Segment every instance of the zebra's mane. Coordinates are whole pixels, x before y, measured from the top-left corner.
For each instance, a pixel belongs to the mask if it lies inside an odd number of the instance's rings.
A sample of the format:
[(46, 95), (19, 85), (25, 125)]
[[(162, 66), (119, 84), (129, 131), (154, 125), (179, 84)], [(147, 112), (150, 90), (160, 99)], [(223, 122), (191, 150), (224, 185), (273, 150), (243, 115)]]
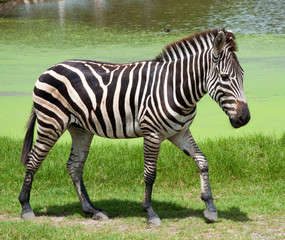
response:
[(189, 47), (189, 45), (193, 47), (193, 49), (198, 49), (198, 43), (200, 48), (204, 48), (204, 46), (202, 41), (207, 42), (206, 38), (210, 38), (212, 43), (213, 42), (215, 37), (218, 35), (219, 31), (223, 31), (225, 33), (226, 39), (226, 43), (229, 50), (233, 52), (238, 50), (235, 42), (235, 38), (234, 34), (230, 31), (226, 31), (224, 28), (219, 30), (218, 29), (214, 29), (201, 32), (191, 35), (188, 36), (177, 41), (171, 43), (166, 46), (162, 51), (155, 59), (157, 61), (172, 61), (176, 59), (181, 59), (181, 52), (183, 58), (187, 56), (186, 50), (190, 55), (194, 53), (192, 53)]

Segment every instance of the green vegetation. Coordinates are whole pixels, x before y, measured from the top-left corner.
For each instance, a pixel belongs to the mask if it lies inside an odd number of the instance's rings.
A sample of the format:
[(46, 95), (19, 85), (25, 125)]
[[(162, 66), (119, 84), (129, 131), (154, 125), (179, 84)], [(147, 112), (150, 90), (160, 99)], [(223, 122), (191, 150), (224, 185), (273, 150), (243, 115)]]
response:
[[(32, 103), (32, 91), (37, 78), (50, 66), (67, 59), (92, 59), (113, 62), (129, 62), (147, 59), (152, 59), (161, 52), (162, 48), (167, 44), (191, 33), (185, 32), (156, 33), (149, 31), (142, 31), (132, 32), (117, 28), (99, 28), (79, 22), (67, 21), (62, 25), (54, 20), (29, 20), (1, 19), (0, 50), (0, 107), (3, 112), (0, 116), (0, 135), (23, 138), (23, 127), (28, 118)], [(267, 35), (236, 35), (239, 50), (237, 54), (245, 73), (244, 86), (246, 96), (252, 116), (250, 123), (241, 129), (235, 130), (231, 128), (227, 117), (209, 96), (205, 96), (198, 105), (197, 116), (191, 128), (194, 137), (199, 140), (232, 136), (236, 137), (262, 133), (266, 135), (273, 134), (280, 137), (285, 130), (283, 122), (285, 117), (283, 108), (284, 104), (285, 72), (284, 66), (285, 62), (285, 42), (283, 36)]]
[(200, 199), (200, 182), (197, 169), (193, 161), (168, 142), (163, 143), (159, 157), (158, 173), (153, 196), (153, 206), (164, 222), (163, 226), (155, 228), (146, 227), (144, 212), (140, 209), (144, 190), (143, 173), (143, 153), (141, 144), (130, 144), (126, 141), (116, 143), (95, 138), (92, 144), (89, 156), (86, 163), (84, 175), (86, 187), (93, 202), (109, 214), (111, 220), (103, 222), (94, 221), (82, 213), (78, 199), (71, 180), (65, 168), (70, 149), (70, 143), (56, 144), (36, 175), (31, 196), (31, 204), (37, 217), (35, 221), (24, 221), (19, 218), (21, 210), (17, 198), (21, 188), (25, 170), (20, 164), (19, 159), (21, 148), (21, 141), (6, 137), (0, 137), (0, 187), (1, 191), (0, 206), (0, 239), (67, 239), (123, 239), (127, 238), (136, 239), (156, 239), (160, 238), (181, 239), (188, 239), (196, 237), (200, 239), (226, 238), (241, 239), (267, 237), (279, 239), (284, 238), (284, 218), (283, 214), (285, 210), (284, 190), (285, 162), (284, 150), (285, 144), (285, 133), (281, 137), (258, 135), (254, 135), (242, 138), (226, 138), (215, 141), (209, 140), (200, 142), (199, 146), (208, 158), (213, 195), (219, 212), (219, 223), (208, 224), (203, 217), (204, 204)]

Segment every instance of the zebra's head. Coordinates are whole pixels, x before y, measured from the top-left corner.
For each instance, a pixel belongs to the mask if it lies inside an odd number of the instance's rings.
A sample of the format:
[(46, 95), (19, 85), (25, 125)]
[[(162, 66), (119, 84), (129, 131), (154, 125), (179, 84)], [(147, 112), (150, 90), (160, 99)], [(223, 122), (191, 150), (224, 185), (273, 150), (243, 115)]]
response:
[(230, 120), (231, 124), (234, 128), (238, 128), (245, 125), (249, 122), (250, 118), (250, 114), (247, 103), (244, 93), (243, 88), (243, 70), (235, 54), (236, 47), (235, 42), (235, 38), (232, 32), (223, 30), (218, 32), (217, 36), (214, 38), (214, 42), (212, 52), (212, 66), (210, 76), (207, 81), (207, 85), (209, 94), (219, 105), (222, 109), (228, 116)]

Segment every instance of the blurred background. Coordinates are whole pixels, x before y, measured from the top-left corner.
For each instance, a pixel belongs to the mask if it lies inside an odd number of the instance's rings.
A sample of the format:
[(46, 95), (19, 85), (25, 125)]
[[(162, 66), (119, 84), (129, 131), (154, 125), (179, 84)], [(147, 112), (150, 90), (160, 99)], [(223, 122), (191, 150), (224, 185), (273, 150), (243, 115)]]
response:
[(239, 1), (197, 0), (188, 1), (182, 0), (71, 0), (46, 1), (42, 0), (0, 0), (0, 123), (0, 135), (23, 138), (25, 125), (32, 105), (32, 93), (34, 84), (37, 79), (46, 69), (60, 61), (72, 58), (80, 58), (122, 63), (140, 60), (152, 59), (159, 54), (165, 45), (180, 38), (196, 32), (214, 28), (220, 28), (224, 27), (231, 30), (235, 33), (239, 50), (237, 54), (241, 64), (245, 71), (244, 88), (252, 116), (250, 123), (241, 129), (232, 129), (225, 114), (219, 109), (218, 105), (207, 96), (203, 98), (198, 106), (198, 113), (192, 128), (193, 135), (198, 139), (245, 135), (259, 133), (278, 135), (284, 134), (285, 125), (285, 0), (243, 0)]
[(284, 36), (285, 32), (284, 20), (285, 12), (284, 1), (276, 0), (243, 0), (239, 1), (227, 0), (223, 1), (213, 0), (192, 0), (190, 1), (180, 0), (79, 0), (20, 0), (0, 0), (2, 10), (0, 15), (10, 18), (39, 20), (40, 19), (48, 19), (57, 20), (61, 25), (68, 21), (77, 21), (84, 22), (86, 25), (96, 27), (107, 27), (127, 29), (133, 32), (140, 30), (149, 30), (157, 33), (167, 30), (179, 32), (190, 32), (199, 31), (212, 28), (224, 27), (229, 28), (236, 33), (252, 34), (261, 33), (270, 33)]

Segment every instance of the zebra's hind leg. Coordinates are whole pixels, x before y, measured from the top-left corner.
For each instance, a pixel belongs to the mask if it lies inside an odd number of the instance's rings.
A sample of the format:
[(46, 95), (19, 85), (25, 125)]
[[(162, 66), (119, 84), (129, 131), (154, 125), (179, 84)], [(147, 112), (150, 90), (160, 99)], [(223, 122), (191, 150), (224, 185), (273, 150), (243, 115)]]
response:
[(90, 146), (93, 136), (94, 135), (83, 129), (74, 125), (70, 125), (68, 128), (72, 138), (72, 144), (71, 153), (68, 161), (66, 166), (72, 180), (81, 204), (83, 212), (93, 214), (93, 220), (105, 220), (109, 218), (105, 211), (94, 206), (91, 201), (86, 190), (83, 180), (82, 176), (85, 162), (88, 155)]
[(27, 162), (26, 167), (26, 172), (23, 185), (18, 199), (21, 204), (22, 208), (22, 210), (21, 217), (25, 219), (31, 219), (35, 218), (35, 215), (31, 207), (29, 202), (30, 198), (30, 194), (32, 186), (33, 178), (35, 174), (39, 168), (46, 157), (49, 151), (55, 143), (57, 140), (59, 136), (56, 139), (46, 135), (38, 132), (37, 138), (33, 147), (32, 150), (28, 153), (26, 161)]
[(201, 151), (194, 140), (189, 129), (185, 131), (177, 134), (169, 139), (172, 143), (182, 150), (183, 152), (194, 160), (199, 170), (200, 177), (201, 183), (201, 199), (205, 202), (206, 206), (206, 210), (204, 211), (204, 215), (209, 221), (213, 222), (218, 221), (218, 214), (216, 208), (214, 204), (210, 186), (209, 175), (209, 166), (205, 156)]
[(151, 198), (153, 185), (156, 177), (156, 172), (157, 160), (160, 147), (161, 143), (161, 141), (158, 137), (150, 136), (146, 136), (148, 137), (144, 137), (144, 170), (145, 188), (145, 192), (143, 201), (142, 206), (143, 210), (146, 212), (147, 216), (147, 224), (151, 226), (157, 226), (161, 225), (161, 221), (159, 217), (154, 211), (152, 207)]

